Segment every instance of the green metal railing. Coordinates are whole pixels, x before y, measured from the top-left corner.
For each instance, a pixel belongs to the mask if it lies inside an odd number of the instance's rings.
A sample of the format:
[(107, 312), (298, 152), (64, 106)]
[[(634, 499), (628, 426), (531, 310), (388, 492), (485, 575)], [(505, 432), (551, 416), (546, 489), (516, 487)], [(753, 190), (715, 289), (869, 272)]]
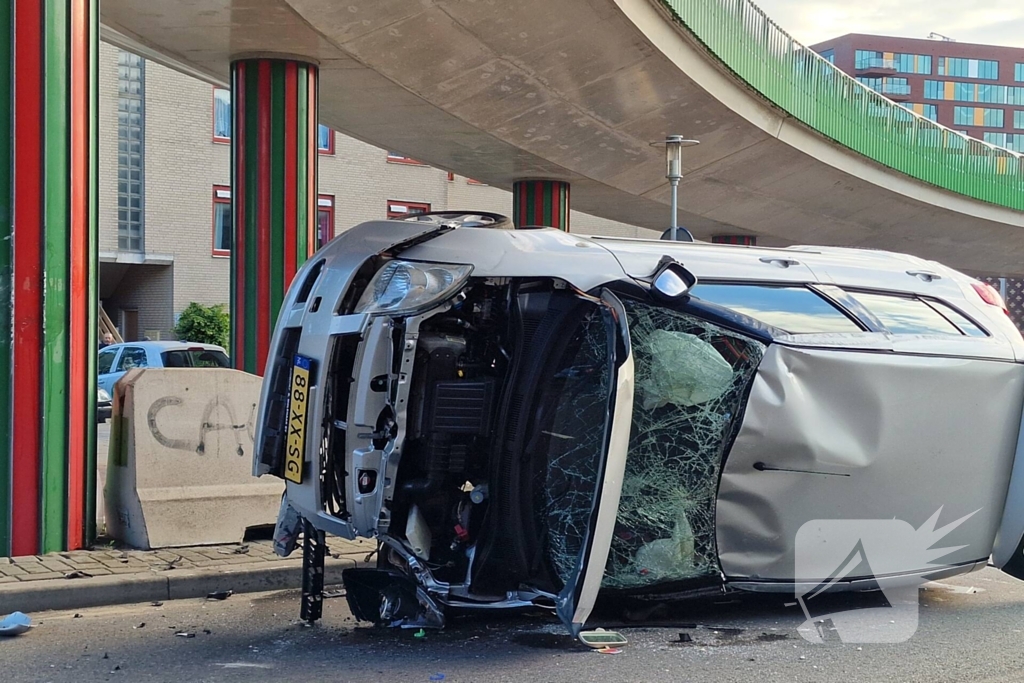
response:
[(871, 90), (789, 36), (750, 0), (662, 0), (682, 25), (731, 71), (772, 103), (825, 136), (884, 165), (932, 185), (990, 203), (1024, 211), (1024, 155), (971, 138), (926, 119)]

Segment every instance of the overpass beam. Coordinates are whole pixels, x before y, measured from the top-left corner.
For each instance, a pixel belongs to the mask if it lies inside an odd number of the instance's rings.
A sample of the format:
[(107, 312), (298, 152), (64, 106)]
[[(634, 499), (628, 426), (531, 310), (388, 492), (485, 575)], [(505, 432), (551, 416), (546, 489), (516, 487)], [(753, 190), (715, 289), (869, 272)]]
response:
[(513, 222), (516, 228), (527, 226), (547, 226), (569, 232), (570, 194), (570, 183), (554, 180), (520, 180), (513, 184)]
[(0, 410), (0, 555), (28, 555), (83, 547), (95, 533), (95, 424), (97, 331), (96, 110), (96, 74), (98, 38), (98, 2), (94, 0), (11, 0), (0, 4), (0, 55), (5, 59), (0, 74), (0, 110)]
[(316, 249), (317, 190), (318, 72), (316, 65), (291, 59), (257, 58), (233, 61), (231, 73), (233, 127), (231, 157), (233, 242), (231, 272), (231, 353), (235, 368), (262, 375), (267, 361), (271, 335), (287, 288), (298, 269)]

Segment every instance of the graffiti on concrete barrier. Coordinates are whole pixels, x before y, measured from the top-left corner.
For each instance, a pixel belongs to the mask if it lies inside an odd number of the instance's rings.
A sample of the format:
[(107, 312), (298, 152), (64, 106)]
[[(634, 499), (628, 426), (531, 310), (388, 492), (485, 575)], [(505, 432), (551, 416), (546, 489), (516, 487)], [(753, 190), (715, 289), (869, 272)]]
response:
[[(164, 434), (157, 423), (158, 415), (166, 408), (183, 405), (183, 399), (176, 396), (166, 396), (153, 402), (148, 411), (147, 420), (150, 431), (157, 442), (169, 449), (205, 454), (207, 439), (211, 433), (229, 431), (233, 436), (237, 445), (236, 453), (240, 456), (245, 456), (243, 435), (248, 436), (248, 444), (254, 441), (254, 429), (257, 404), (253, 403), (249, 407), (247, 419), (243, 422), (239, 421), (236, 411), (231, 402), (220, 396), (213, 397), (206, 404), (194, 438), (174, 438)], [(165, 416), (165, 420), (170, 421), (173, 417)]]

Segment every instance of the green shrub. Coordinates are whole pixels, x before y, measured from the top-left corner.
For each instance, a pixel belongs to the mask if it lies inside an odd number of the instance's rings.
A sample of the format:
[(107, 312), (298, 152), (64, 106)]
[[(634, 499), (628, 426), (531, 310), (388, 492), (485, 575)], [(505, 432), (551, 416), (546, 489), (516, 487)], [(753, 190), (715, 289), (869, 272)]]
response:
[(181, 314), (174, 331), (179, 340), (197, 343), (216, 344), (226, 348), (230, 331), (230, 319), (224, 305), (204, 306), (193, 301)]

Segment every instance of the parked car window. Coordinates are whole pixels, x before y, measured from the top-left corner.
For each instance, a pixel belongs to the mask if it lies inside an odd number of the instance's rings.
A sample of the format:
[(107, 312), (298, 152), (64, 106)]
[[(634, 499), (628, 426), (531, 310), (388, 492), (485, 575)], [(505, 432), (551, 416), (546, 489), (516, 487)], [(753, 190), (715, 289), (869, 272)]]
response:
[(989, 336), (987, 332), (960, 312), (948, 305), (942, 302), (927, 299), (927, 303), (955, 325), (964, 335), (975, 337), (985, 337)]
[(148, 367), (147, 357), (145, 349), (137, 347), (128, 347), (123, 350), (117, 365), (117, 371), (126, 371), (135, 368)]
[(165, 352), (161, 354), (164, 367), (229, 368), (230, 364), (228, 357), (222, 351), (201, 349), (182, 349)]
[(99, 353), (97, 369), (97, 373), (101, 375), (106, 374), (111, 372), (112, 366), (117, 352), (113, 350), (103, 351)]
[(952, 323), (923, 301), (919, 299), (895, 295), (858, 292), (848, 292), (868, 310), (893, 334), (921, 334), (962, 335), (961, 331)]
[(843, 312), (816, 293), (804, 287), (794, 286), (782, 287), (740, 284), (698, 284), (691, 290), (694, 296), (706, 301), (720, 305), (791, 333), (843, 333), (858, 332), (862, 329)]

